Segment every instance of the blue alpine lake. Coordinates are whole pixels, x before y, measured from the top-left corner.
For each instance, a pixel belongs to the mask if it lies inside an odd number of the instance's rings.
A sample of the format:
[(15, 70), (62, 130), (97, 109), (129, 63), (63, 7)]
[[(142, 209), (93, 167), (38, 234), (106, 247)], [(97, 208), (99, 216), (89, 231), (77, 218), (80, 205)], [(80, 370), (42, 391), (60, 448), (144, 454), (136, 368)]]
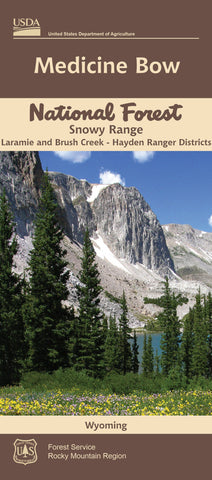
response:
[[(152, 338), (152, 345), (154, 352), (154, 356), (157, 352), (159, 356), (161, 353), (160, 343), (161, 341), (161, 333), (153, 333), (151, 334)], [(143, 347), (144, 339), (144, 334), (137, 333), (137, 340), (139, 348), (139, 362), (141, 362), (142, 356)], [(148, 337), (149, 335), (147, 332), (146, 336), (148, 342)], [(131, 341), (132, 343), (132, 340)]]

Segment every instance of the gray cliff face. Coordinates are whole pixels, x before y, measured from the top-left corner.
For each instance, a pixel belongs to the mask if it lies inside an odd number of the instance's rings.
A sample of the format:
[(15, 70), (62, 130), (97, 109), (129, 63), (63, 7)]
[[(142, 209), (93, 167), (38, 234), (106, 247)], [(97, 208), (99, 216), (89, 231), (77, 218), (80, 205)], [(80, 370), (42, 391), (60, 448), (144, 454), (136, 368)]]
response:
[(18, 234), (22, 237), (30, 234), (32, 227), (32, 222), (35, 216), (39, 201), (40, 189), (43, 173), (41, 163), (37, 152), (0, 152), (0, 194), (5, 190), (14, 215), (14, 219), (17, 225), (16, 229)]
[(165, 236), (168, 247), (174, 261), (176, 272), (181, 278), (187, 280), (200, 281), (207, 286), (212, 287), (212, 233), (202, 231), (195, 229), (188, 225), (169, 224), (163, 226)]
[(133, 187), (128, 188), (123, 187), (119, 184), (114, 184), (102, 190), (94, 201), (92, 207), (94, 217), (95, 217), (98, 234), (102, 236), (107, 244), (118, 258), (124, 258), (131, 263), (141, 262), (147, 268), (158, 271), (162, 274), (168, 274), (168, 267), (174, 270), (174, 266), (169, 254), (162, 229), (155, 215), (147, 203), (137, 189)]
[[(162, 229), (155, 215), (140, 193), (134, 188), (125, 188), (118, 184), (104, 186), (92, 185), (84, 180), (78, 180), (71, 176), (50, 172), (49, 176), (55, 191), (58, 202), (58, 218), (65, 232), (64, 245), (67, 251), (67, 260), (70, 268), (69, 289), (69, 304), (78, 309), (76, 286), (79, 281), (77, 277), (81, 267), (82, 247), (84, 232), (87, 227), (93, 239), (94, 247), (97, 253), (96, 260), (100, 274), (103, 290), (101, 294), (101, 306), (106, 315), (120, 316), (117, 303), (111, 302), (105, 292), (109, 292), (114, 296), (120, 298), (124, 290), (126, 295), (129, 311), (130, 327), (140, 327), (144, 325), (145, 318), (154, 316), (158, 312), (153, 305), (145, 305), (143, 300), (145, 296), (158, 297), (163, 291), (163, 276), (170, 275), (170, 287), (176, 294), (181, 293), (189, 297), (189, 305), (181, 307), (179, 314), (181, 319), (195, 301), (195, 297), (200, 287), (203, 294), (207, 294), (212, 286), (212, 233), (198, 231), (187, 225), (165, 225)], [(20, 275), (24, 271), (32, 244), (33, 223), (39, 203), (43, 172), (38, 152), (0, 152), (0, 195), (5, 189), (15, 220), (19, 247), (14, 264), (16, 270)], [(174, 264), (177, 275), (171, 273), (169, 269), (174, 270)]]
[(71, 235), (72, 239), (82, 244), (85, 230), (88, 227), (91, 233), (95, 230), (92, 212), (90, 205), (87, 201), (87, 197), (91, 194), (92, 187), (86, 180), (79, 180), (71, 176), (53, 172), (49, 172), (49, 176), (56, 194), (58, 202), (63, 212), (64, 222), (63, 226), (65, 231), (69, 236)]
[(81, 181), (66, 175), (54, 173), (50, 173), (50, 178), (54, 187), (60, 207), (65, 209), (68, 223), (71, 227), (72, 234), (72, 238), (82, 244), (85, 229), (88, 228), (91, 236), (100, 235), (106, 244), (118, 258), (126, 259), (131, 263), (141, 263), (148, 268), (157, 271), (162, 275), (169, 275), (169, 269), (174, 270), (174, 265), (169, 253), (162, 228), (159, 223), (155, 215), (138, 190), (133, 187), (129, 188), (123, 187), (119, 184), (110, 185), (105, 187), (97, 196), (93, 202), (88, 201), (92, 191), (92, 185), (85, 181)]
[[(163, 276), (169, 274), (170, 269), (174, 270), (174, 265), (169, 253), (162, 228), (153, 212), (140, 193), (133, 187), (127, 188), (117, 184), (106, 186), (92, 199), (93, 186), (84, 180), (78, 180), (71, 176), (50, 172), (49, 176), (55, 191), (59, 206), (59, 218), (62, 226), (67, 236), (82, 245), (85, 228), (88, 228), (91, 235), (95, 238), (101, 236), (104, 242), (116, 257), (124, 259), (133, 264), (140, 263), (146, 267), (159, 273)], [(37, 152), (0, 152), (0, 194), (5, 189), (12, 208), (17, 226), (17, 232), (20, 237), (24, 237), (32, 233), (33, 221), (37, 210), (43, 173), (39, 156)]]

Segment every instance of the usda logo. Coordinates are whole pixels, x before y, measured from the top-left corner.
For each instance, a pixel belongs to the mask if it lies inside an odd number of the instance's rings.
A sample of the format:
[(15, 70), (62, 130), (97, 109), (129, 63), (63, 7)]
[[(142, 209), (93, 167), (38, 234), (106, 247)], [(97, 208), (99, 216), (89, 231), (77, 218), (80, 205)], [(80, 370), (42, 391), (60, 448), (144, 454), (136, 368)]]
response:
[(13, 21), (13, 37), (28, 36), (40, 36), (41, 34), (41, 30), (40, 25), (38, 19), (24, 18), (14, 18)]

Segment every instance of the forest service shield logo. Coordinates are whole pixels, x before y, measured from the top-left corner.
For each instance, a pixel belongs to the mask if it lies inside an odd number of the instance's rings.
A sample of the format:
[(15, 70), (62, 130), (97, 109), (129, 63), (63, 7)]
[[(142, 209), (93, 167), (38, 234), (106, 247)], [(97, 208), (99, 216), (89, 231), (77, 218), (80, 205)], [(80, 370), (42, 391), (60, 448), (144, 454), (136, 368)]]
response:
[(14, 443), (14, 453), (13, 458), (14, 462), (19, 463), (26, 465), (28, 464), (35, 463), (37, 460), (37, 454), (36, 449), (37, 443), (34, 439), (26, 440), (20, 439), (16, 439)]

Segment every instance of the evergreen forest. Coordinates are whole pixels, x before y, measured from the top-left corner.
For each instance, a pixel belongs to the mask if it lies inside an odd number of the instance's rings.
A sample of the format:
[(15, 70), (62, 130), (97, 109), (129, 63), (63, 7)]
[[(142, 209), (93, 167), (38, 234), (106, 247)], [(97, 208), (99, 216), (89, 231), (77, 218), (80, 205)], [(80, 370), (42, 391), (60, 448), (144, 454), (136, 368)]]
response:
[(69, 270), (63, 243), (64, 234), (58, 222), (58, 208), (53, 189), (46, 172), (44, 176), (39, 207), (34, 225), (33, 246), (29, 256), (27, 268), (23, 275), (18, 275), (14, 269), (14, 258), (18, 250), (14, 220), (4, 191), (0, 199), (0, 386), (5, 386), (25, 384), (32, 385), (32, 379), (40, 379), (44, 374), (51, 378), (60, 378), (62, 388), (63, 378), (69, 372), (76, 385), (83, 376), (86, 387), (94, 388), (94, 385), (112, 385), (112, 391), (125, 394), (137, 390), (155, 393), (166, 390), (188, 389), (193, 385), (198, 385), (206, 389), (210, 388), (212, 376), (212, 295), (202, 296), (199, 290), (194, 305), (180, 322), (177, 311), (178, 307), (188, 302), (187, 298), (173, 293), (170, 288), (168, 277), (164, 280), (163, 295), (157, 299), (145, 298), (145, 303), (153, 303), (159, 307), (158, 321), (161, 329), (161, 354), (153, 351), (151, 334), (144, 334), (144, 340), (141, 363), (139, 360), (137, 335), (129, 326), (127, 303), (124, 290), (119, 302), (122, 311), (119, 318), (111, 317), (107, 318), (100, 307), (100, 294), (102, 290), (98, 268), (95, 259), (95, 252), (89, 235), (89, 231), (85, 229), (81, 261), (81, 268), (78, 274), (77, 294), (79, 307), (77, 311), (67, 302), (69, 294), (68, 288)]

